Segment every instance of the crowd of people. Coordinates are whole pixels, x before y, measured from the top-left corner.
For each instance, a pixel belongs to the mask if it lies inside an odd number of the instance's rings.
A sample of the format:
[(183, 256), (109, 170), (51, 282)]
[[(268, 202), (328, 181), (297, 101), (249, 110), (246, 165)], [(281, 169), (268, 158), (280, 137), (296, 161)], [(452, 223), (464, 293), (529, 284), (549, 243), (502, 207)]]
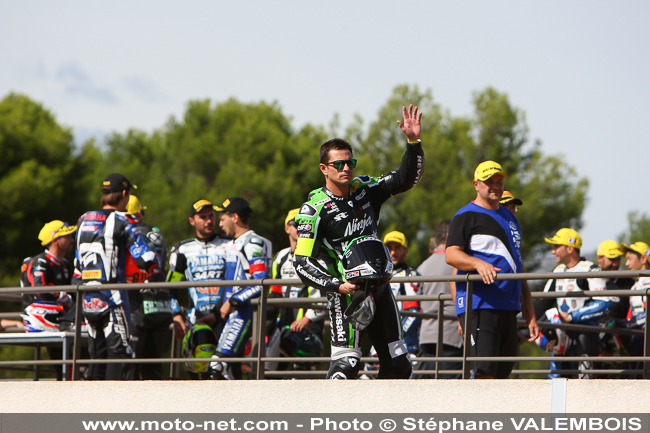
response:
[[(398, 122), (406, 137), (405, 153), (399, 169), (378, 177), (353, 175), (357, 163), (351, 145), (343, 139), (332, 139), (321, 145), (319, 166), (326, 185), (311, 192), (303, 205), (288, 212), (283, 226), (291, 245), (272, 256), (272, 244), (248, 226), (253, 210), (244, 197), (230, 197), (217, 206), (207, 199), (195, 200), (189, 207), (188, 221), (197, 235), (168, 249), (160, 229), (144, 224), (146, 208), (133, 193), (137, 187), (121, 174), (113, 173), (102, 182), (101, 209), (84, 213), (75, 226), (56, 220), (45, 224), (38, 237), (46, 250), (22, 262), (22, 287), (55, 286), (83, 283), (87, 287), (77, 299), (64, 292), (32, 292), (23, 294), (25, 331), (72, 330), (81, 325), (88, 333), (90, 358), (124, 361), (90, 365), (84, 375), (87, 380), (163, 379), (162, 364), (129, 362), (134, 358), (160, 358), (169, 348), (172, 333), (182, 343), (189, 379), (243, 379), (242, 364), (227, 359), (244, 355), (248, 347), (254, 309), (251, 300), (261, 296), (263, 288), (244, 281), (263, 279), (301, 280), (302, 284), (272, 285), (267, 297), (292, 299), (328, 297), (326, 309), (313, 305), (270, 305), (267, 311), (267, 356), (309, 357), (322, 355), (325, 318), (329, 315), (331, 343), (330, 379), (355, 379), (361, 369), (362, 337), (368, 336), (378, 363), (365, 365), (363, 377), (392, 378), (432, 377), (416, 371), (436, 369), (435, 362), (415, 362), (422, 357), (462, 357), (465, 332), (470, 335), (472, 357), (517, 356), (520, 343), (526, 338), (559, 359), (551, 363), (552, 378), (577, 370), (582, 378), (592, 377), (593, 361), (562, 363), (561, 356), (595, 356), (609, 350), (636, 355), (643, 354), (643, 339), (556, 328), (539, 323), (574, 324), (637, 329), (645, 326), (645, 297), (607, 297), (607, 289), (650, 289), (650, 277), (635, 279), (571, 278), (571, 273), (618, 269), (624, 256), (628, 270), (650, 269), (650, 246), (640, 241), (628, 245), (606, 240), (597, 248), (598, 265), (580, 256), (581, 238), (575, 230), (565, 227), (546, 240), (559, 263), (554, 272), (567, 275), (547, 282), (544, 292), (603, 291), (603, 296), (544, 299), (534, 304), (526, 281), (498, 279), (497, 274), (523, 272), (522, 236), (516, 214), (523, 201), (504, 189), (506, 174), (499, 163), (487, 160), (477, 167), (473, 181), (477, 196), (450, 219), (439, 222), (430, 243), (430, 255), (416, 270), (405, 263), (410, 245), (402, 231), (390, 231), (379, 242), (379, 212), (383, 202), (416, 186), (424, 169), (424, 154), (420, 140), (421, 112), (411, 106), (402, 110), (403, 120)], [(393, 277), (456, 275), (478, 274), (482, 280), (474, 283), (471, 300), (467, 298), (467, 282), (400, 283), (389, 281)], [(473, 378), (509, 378), (514, 362), (473, 362)], [(444, 304), (442, 327), (435, 318), (416, 318), (408, 312), (438, 314), (439, 301), (395, 301), (395, 296), (452, 294), (454, 300)], [(164, 282), (191, 281), (197, 284), (189, 289), (159, 289), (119, 290), (102, 288), (105, 284)], [(441, 363), (442, 378), (459, 378), (462, 362), (455, 360)], [(310, 369), (313, 363), (267, 363), (268, 370)], [(82, 302), (84, 323), (74, 323), (74, 302)], [(208, 286), (212, 280), (243, 281), (230, 287)], [(469, 301), (474, 312), (466, 330), (465, 315)], [(517, 318), (522, 317), (528, 329), (520, 331)], [(60, 350), (52, 349), (49, 357), (61, 359)], [(64, 256), (74, 251), (73, 264)]]

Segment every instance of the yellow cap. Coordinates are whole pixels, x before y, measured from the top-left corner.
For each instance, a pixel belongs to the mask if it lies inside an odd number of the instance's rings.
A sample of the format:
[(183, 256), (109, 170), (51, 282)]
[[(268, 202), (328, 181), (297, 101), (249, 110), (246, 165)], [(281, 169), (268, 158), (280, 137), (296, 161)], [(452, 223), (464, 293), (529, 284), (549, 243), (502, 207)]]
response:
[(524, 203), (519, 198), (515, 198), (512, 193), (508, 191), (504, 191), (502, 197), (500, 201), (500, 204), (505, 204), (511, 202), (518, 206), (520, 206)]
[(621, 248), (625, 254), (629, 250), (633, 251), (647, 257), (646, 258), (650, 264), (650, 246), (643, 242), (635, 242), (635, 243), (628, 245), (624, 243), (621, 243)]
[(134, 195), (130, 195), (129, 201), (126, 207), (127, 212), (131, 214), (135, 214), (139, 211), (145, 209), (147, 209), (147, 207), (142, 205), (138, 198)]
[(474, 180), (477, 181), (484, 181), (497, 174), (504, 178), (508, 177), (502, 168), (501, 165), (493, 161), (484, 161), (478, 165), (475, 171)]
[(577, 248), (581, 248), (582, 242), (581, 238), (578, 233), (574, 230), (569, 228), (563, 228), (558, 230), (553, 238), (545, 238), (545, 241), (550, 244), (559, 245), (564, 245), (573, 247)]
[(610, 259), (613, 259), (624, 255), (624, 252), (620, 248), (619, 243), (611, 240), (606, 240), (599, 245), (597, 249), (597, 256), (604, 256)]
[(296, 208), (289, 211), (286, 218), (285, 219), (285, 227), (290, 221), (295, 220), (295, 218), (300, 210), (300, 208)]
[(385, 235), (383, 242), (386, 244), (390, 242), (394, 242), (399, 244), (406, 248), (408, 247), (408, 244), (406, 238), (404, 234), (398, 231), (392, 231)]
[(58, 220), (56, 220), (46, 223), (39, 233), (38, 238), (41, 242), (43, 246), (50, 244), (56, 238), (72, 234), (76, 231), (76, 226), (70, 226), (62, 221)]

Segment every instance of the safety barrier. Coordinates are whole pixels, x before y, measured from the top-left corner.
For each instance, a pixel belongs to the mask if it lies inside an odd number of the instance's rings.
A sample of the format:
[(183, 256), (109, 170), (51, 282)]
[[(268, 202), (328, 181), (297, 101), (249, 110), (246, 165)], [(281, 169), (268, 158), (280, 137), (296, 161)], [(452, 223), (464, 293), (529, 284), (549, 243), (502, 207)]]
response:
[[(262, 296), (251, 303), (258, 306), (254, 312), (252, 328), (252, 357), (226, 358), (219, 361), (236, 362), (245, 362), (253, 364), (253, 377), (258, 380), (267, 377), (285, 377), (324, 378), (326, 371), (304, 371), (272, 372), (263, 370), (265, 362), (326, 362), (330, 359), (325, 357), (311, 358), (265, 357), (266, 321), (266, 310), (268, 305), (294, 307), (327, 308), (322, 303), (327, 302), (327, 298), (267, 299), (268, 289), (271, 285), (297, 286), (303, 284), (298, 280), (264, 279), (260, 280), (230, 281), (216, 280), (202, 282), (202, 286), (220, 287), (263, 286)], [(644, 341), (643, 356), (562, 357), (562, 361), (573, 362), (585, 361), (604, 362), (643, 362), (643, 370), (620, 369), (590, 370), (590, 374), (619, 374), (623, 375), (638, 374), (650, 379), (650, 337), (645, 326), (643, 330), (617, 329), (607, 329), (606, 333), (626, 335), (643, 335)], [(469, 353), (470, 335), (466, 332), (463, 357), (442, 357), (442, 341), (438, 341), (436, 357), (417, 357), (418, 362), (436, 362), (436, 370), (421, 370), (416, 373), (424, 375), (433, 374), (435, 378), (440, 378), (440, 363), (446, 361), (462, 361), (463, 371), (444, 370), (444, 374), (461, 373), (463, 378), (470, 378), (471, 361), (517, 362), (522, 361), (535, 361), (550, 362), (558, 359), (549, 357), (471, 357)], [(125, 363), (121, 359), (105, 360), (81, 359), (81, 327), (76, 325), (72, 360), (32, 360), (0, 361), (0, 366), (21, 365), (71, 365), (73, 373), (72, 380), (80, 380), (79, 365)], [(457, 319), (443, 315), (445, 301), (452, 301), (451, 295), (440, 295), (397, 296), (397, 300), (439, 301), (438, 315), (402, 311), (402, 315), (438, 319), (438, 335), (442, 338), (443, 319)], [(392, 282), (467, 282), (467, 298), (471, 300), (474, 282), (481, 281), (481, 277), (475, 274), (459, 276), (426, 276), (393, 278)], [(178, 289), (184, 289), (195, 286), (195, 282), (162, 283), (104, 284), (101, 290)], [(602, 271), (595, 274), (591, 272), (571, 273), (571, 277), (577, 279), (600, 278), (633, 278), (650, 275), (649, 271)], [(521, 273), (517, 274), (497, 274), (497, 280), (543, 280), (567, 278), (565, 273)], [(585, 298), (603, 296), (603, 291), (576, 291), (572, 292), (532, 293), (533, 299), (548, 298)], [(602, 327), (567, 324), (540, 323), (541, 326), (586, 332), (605, 332)], [(650, 291), (610, 290), (605, 292), (608, 297), (644, 296), (646, 307)], [(0, 288), (0, 298), (15, 293), (34, 293), (43, 291), (42, 287), (18, 288)], [(128, 363), (182, 363), (186, 359), (179, 357), (157, 359), (129, 359)], [(88, 286), (81, 284), (68, 286), (57, 286), (57, 290), (78, 293), (97, 290), (97, 285)], [(550, 370), (513, 370), (514, 375), (547, 374)], [(82, 302), (76, 302), (76, 324), (82, 321)], [(471, 305), (467, 305), (465, 317), (465, 330), (472, 319)], [(558, 374), (576, 374), (579, 370), (558, 370)], [(360, 362), (377, 362), (376, 358), (364, 357)]]

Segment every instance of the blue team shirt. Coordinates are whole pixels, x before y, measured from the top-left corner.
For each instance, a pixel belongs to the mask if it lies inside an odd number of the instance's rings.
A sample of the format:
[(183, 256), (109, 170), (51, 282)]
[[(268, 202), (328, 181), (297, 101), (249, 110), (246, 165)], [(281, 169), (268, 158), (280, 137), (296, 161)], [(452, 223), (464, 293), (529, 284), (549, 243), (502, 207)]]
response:
[[(462, 246), (466, 254), (480, 259), (502, 270), (498, 273), (523, 273), (523, 259), (521, 251), (521, 231), (517, 220), (507, 208), (500, 206), (498, 210), (485, 209), (471, 202), (457, 212), (452, 221), (446, 246)], [(496, 281), (490, 285), (482, 282), (473, 282), (473, 288), (472, 309), (495, 309), (520, 311), (521, 281)], [(465, 312), (466, 300), (466, 282), (456, 282), (457, 291), (455, 307), (457, 315)], [(477, 271), (467, 272), (458, 270), (458, 275), (477, 274)]]

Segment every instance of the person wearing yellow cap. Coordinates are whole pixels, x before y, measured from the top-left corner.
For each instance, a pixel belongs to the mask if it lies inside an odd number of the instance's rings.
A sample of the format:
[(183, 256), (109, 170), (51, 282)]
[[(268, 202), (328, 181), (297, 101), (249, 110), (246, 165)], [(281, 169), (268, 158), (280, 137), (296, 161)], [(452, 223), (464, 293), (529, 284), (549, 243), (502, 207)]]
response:
[(514, 197), (512, 193), (508, 191), (504, 191), (501, 199), (500, 204), (504, 206), (512, 212), (515, 217), (518, 211), (517, 205), (518, 206), (524, 205), (521, 199)]
[[(138, 338), (132, 346), (137, 358), (161, 358), (171, 344), (171, 332), (169, 327), (172, 322), (171, 300), (169, 290), (165, 289), (148, 289), (128, 290), (131, 314), (131, 335)], [(136, 219), (140, 227), (142, 237), (149, 247), (159, 258), (161, 265), (162, 272), (154, 274), (148, 274), (139, 269), (131, 254), (127, 252), (125, 269), (127, 283), (157, 282), (164, 282), (167, 258), (169, 251), (159, 227), (150, 227), (144, 223), (145, 211), (147, 207), (142, 204), (137, 196), (131, 194), (125, 210)], [(163, 365), (159, 363), (144, 363), (135, 365), (135, 378), (143, 380), (161, 380), (163, 376)]]
[[(326, 311), (303, 308), (270, 307), (267, 311), (267, 319), (276, 321), (267, 352), (268, 357), (279, 356), (281, 347), (283, 341), (302, 341), (308, 349), (298, 353), (310, 353), (306, 355), (297, 356), (322, 356), (322, 341)], [(290, 246), (279, 251), (274, 258), (271, 267), (271, 279), (294, 279), (299, 280), (294, 267), (295, 258), (294, 254), (298, 237), (297, 227), (295, 219), (300, 209), (296, 208), (289, 211), (284, 222), (284, 229), (288, 237)], [(292, 286), (271, 285), (269, 298), (316, 298), (321, 297), (320, 290), (306, 285)], [(314, 354), (310, 348), (320, 348), (320, 354)], [(294, 364), (294, 368), (306, 368), (302, 364)], [(273, 364), (267, 363), (267, 368), (274, 371)], [(285, 364), (280, 364), (281, 368), (289, 367)]]
[[(73, 251), (74, 247), (74, 240), (73, 235), (77, 228), (59, 220), (55, 220), (45, 224), (39, 233), (38, 238), (45, 251), (33, 257), (29, 257), (24, 260), (21, 267), (21, 287), (42, 287), (52, 291), (52, 286), (71, 285), (72, 268), (65, 255)], [(47, 292), (35, 293), (22, 293), (24, 329), (28, 332), (71, 330), (74, 323), (74, 302), (71, 296), (64, 292)], [(38, 317), (38, 312), (44, 307), (59, 315), (58, 325), (52, 321), (44, 320)], [(48, 347), (48, 353), (51, 359), (62, 359), (62, 349), (57, 347)], [(57, 380), (62, 380), (64, 372), (68, 366), (57, 368)]]
[[(210, 201), (206, 199), (199, 199), (190, 204), (188, 222), (195, 231), (195, 237), (182, 241), (171, 248), (167, 278), (167, 282), (190, 281), (195, 281), (198, 286), (188, 288), (188, 304), (186, 312), (182, 311), (179, 300), (180, 296), (179, 290), (171, 290), (174, 333), (176, 339), (182, 340), (188, 332), (188, 328), (197, 325), (202, 318), (210, 314), (212, 310), (222, 304), (224, 290), (219, 287), (206, 287), (206, 280), (225, 280), (226, 264), (226, 245), (232, 238), (215, 233), (218, 208)], [(201, 373), (188, 372), (189, 379), (210, 379), (210, 372)], [(221, 321), (216, 321), (210, 324), (217, 339)]]
[[(418, 272), (406, 264), (405, 260), (408, 253), (408, 243), (406, 237), (402, 232), (396, 231), (391, 231), (384, 236), (383, 242), (388, 248), (393, 264), (393, 268), (392, 277), (410, 277), (419, 276)], [(409, 353), (415, 357), (419, 352), (419, 335), (421, 323), (420, 318), (402, 315), (401, 319), (403, 339)], [(419, 294), (420, 283), (403, 283), (391, 282), (390, 286), (394, 296), (415, 296)], [(399, 311), (421, 312), (418, 301), (414, 300), (410, 301), (396, 301)], [(364, 368), (364, 372), (373, 371), (379, 367), (379, 363), (365, 363)], [(377, 351), (371, 346), (370, 356), (377, 357)], [(362, 374), (361, 379), (369, 379), (368, 375)]]
[[(24, 260), (21, 269), (21, 287), (71, 285), (72, 269), (65, 255), (74, 250), (74, 239), (73, 235), (77, 228), (57, 219), (44, 225), (39, 234), (38, 238), (46, 249), (42, 253)], [(52, 293), (26, 293), (22, 295), (23, 308), (37, 301), (57, 302), (69, 308), (72, 304), (72, 299), (64, 292), (56, 292)]]
[[(407, 265), (405, 260), (408, 253), (408, 243), (404, 233), (397, 231), (392, 231), (385, 235), (383, 241), (388, 248), (394, 265), (392, 277), (412, 277), (419, 276), (418, 271)], [(402, 319), (402, 329), (404, 341), (410, 354), (418, 355), (419, 347), (419, 332), (421, 324), (421, 318), (409, 317), (404, 316)], [(394, 296), (415, 296), (419, 294), (420, 287), (419, 283), (393, 283), (390, 284)], [(418, 302), (414, 300), (412, 301), (401, 301), (397, 302), (398, 308), (405, 311), (420, 312), (420, 307)]]
[[(631, 244), (621, 243), (621, 250), (625, 253), (626, 263), (626, 267), (630, 270), (638, 271), (650, 269), (650, 246), (644, 242), (636, 242)], [(630, 308), (628, 316), (630, 326), (639, 328), (645, 325), (646, 319), (646, 305), (644, 296), (634, 296), (630, 298)], [(650, 289), (650, 277), (643, 276), (637, 278), (636, 282), (631, 290), (645, 290)]]
[[(620, 267), (622, 258), (624, 254), (618, 242), (611, 240), (606, 240), (599, 245), (596, 252), (598, 266), (604, 271), (618, 271)], [(629, 297), (610, 297), (611, 307), (605, 318), (619, 320), (625, 320), (629, 309)], [(635, 281), (630, 278), (605, 278), (607, 290), (629, 290), (634, 285)]]
[[(447, 240), (446, 262), (457, 270), (458, 275), (479, 274), (483, 280), (473, 283), (473, 298), (467, 301), (467, 283), (456, 282), (455, 307), (461, 326), (465, 326), (465, 306), (470, 302), (474, 311), (469, 331), (463, 328), (463, 332), (471, 338), (473, 344), (466, 347), (474, 357), (516, 356), (518, 351), (518, 334), (517, 315), (521, 310), (529, 328), (531, 342), (538, 337), (539, 329), (534, 314), (530, 292), (526, 281), (496, 279), (498, 274), (523, 273), (523, 256), (521, 250), (521, 231), (518, 221), (508, 209), (500, 205), (504, 189), (504, 180), (507, 176), (500, 164), (493, 161), (484, 161), (476, 167), (473, 182), (477, 198), (458, 211), (452, 220)], [(481, 362), (474, 362), (475, 379), (508, 378), (514, 366), (514, 362)]]
[[(564, 278), (548, 280), (543, 291), (545, 292), (606, 291), (606, 281), (602, 278), (577, 279), (571, 277), (570, 273), (583, 272), (597, 272), (601, 270), (597, 265), (581, 256), (580, 251), (582, 244), (582, 240), (578, 232), (570, 228), (561, 228), (552, 238), (545, 238), (545, 242), (552, 245), (552, 252), (556, 257), (557, 266), (553, 272), (567, 274)], [(573, 323), (597, 326), (600, 319), (604, 317), (611, 305), (610, 297), (603, 296), (594, 298), (580, 297), (562, 298), (542, 300), (536, 304), (535, 309), (538, 317), (544, 316), (552, 323)], [(570, 341), (561, 342), (562, 338), (557, 338), (557, 342), (562, 344), (562, 349), (555, 348), (552, 356), (599, 356), (599, 341), (597, 333), (571, 331), (566, 333)], [(593, 368), (593, 361), (583, 361), (577, 365), (559, 361), (551, 362), (551, 370), (577, 367), (581, 372), (577, 377), (587, 379), (593, 376), (587, 371)], [(546, 336), (551, 343), (556, 340), (552, 328)], [(549, 377), (553, 378), (561, 376), (552, 372)], [(563, 336), (562, 332), (558, 332), (558, 336)]]

